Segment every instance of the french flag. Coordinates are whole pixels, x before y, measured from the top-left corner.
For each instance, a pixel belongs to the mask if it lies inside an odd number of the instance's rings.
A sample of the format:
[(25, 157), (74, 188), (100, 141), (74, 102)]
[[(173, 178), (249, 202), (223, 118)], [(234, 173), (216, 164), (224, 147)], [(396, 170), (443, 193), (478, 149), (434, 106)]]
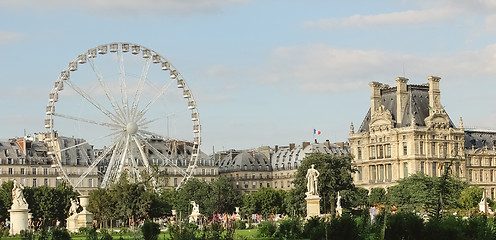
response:
[(318, 130), (314, 129), (314, 134), (320, 135), (321, 133), (321, 131), (316, 131)]

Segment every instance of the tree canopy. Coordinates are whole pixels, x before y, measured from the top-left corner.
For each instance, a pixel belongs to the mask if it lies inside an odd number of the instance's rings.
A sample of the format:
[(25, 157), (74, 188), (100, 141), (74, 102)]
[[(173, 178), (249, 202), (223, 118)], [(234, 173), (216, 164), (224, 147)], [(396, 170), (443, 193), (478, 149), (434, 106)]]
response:
[(313, 163), (320, 174), (318, 178), (318, 189), (319, 195), (322, 199), (322, 205), (321, 207), (323, 212), (334, 212), (337, 193), (338, 191), (351, 190), (354, 188), (353, 180), (351, 175), (354, 171), (351, 165), (352, 155), (339, 156), (335, 156), (319, 153), (309, 153), (303, 160), (298, 168), (296, 176), (293, 182), (296, 187), (288, 193), (287, 205), (288, 205), (288, 213), (304, 213), (306, 210), (305, 196), (306, 188), (306, 173)]

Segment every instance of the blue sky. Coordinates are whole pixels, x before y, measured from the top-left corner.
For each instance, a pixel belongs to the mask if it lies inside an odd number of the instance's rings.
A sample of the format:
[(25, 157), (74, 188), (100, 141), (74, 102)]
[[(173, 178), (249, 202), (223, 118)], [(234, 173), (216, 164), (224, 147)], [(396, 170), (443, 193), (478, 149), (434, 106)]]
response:
[(236, 148), (243, 149), (267, 145), (286, 145), (294, 142), (311, 141), (314, 127), (322, 132), (317, 140), (346, 141), (351, 121), (358, 127), (370, 106), (370, 90), (367, 82), (377, 81), (394, 85), (394, 77), (406, 76), (412, 84), (424, 84), (430, 75), (441, 76), (442, 103), (453, 121), (458, 125), (458, 118), (462, 116), (466, 127), (496, 129), (496, 106), (493, 102), (496, 82), (496, 0), (456, 1), (319, 1), (195, 0), (173, 1), (90, 0), (84, 1), (50, 0), (5, 0), (0, 2), (0, 69), (2, 85), (0, 92), (3, 109), (0, 119), (0, 139), (22, 136), (25, 129), (28, 133), (44, 131), (43, 122), (49, 93), (61, 70), (79, 54), (104, 43), (115, 42), (134, 42), (153, 49), (171, 61), (182, 74), (190, 86), (197, 101), (203, 128), (203, 151), (211, 153), (213, 147), (217, 150)]

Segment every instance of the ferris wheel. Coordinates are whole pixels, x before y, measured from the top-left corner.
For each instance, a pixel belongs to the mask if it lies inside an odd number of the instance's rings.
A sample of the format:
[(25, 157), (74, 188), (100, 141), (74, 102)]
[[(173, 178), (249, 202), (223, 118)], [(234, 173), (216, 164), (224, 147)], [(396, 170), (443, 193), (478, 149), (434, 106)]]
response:
[[(165, 58), (153, 50), (137, 44), (129, 43), (110, 43), (93, 48), (79, 55), (62, 70), (49, 95), (45, 121), (47, 150), (58, 173), (76, 189), (84, 187), (85, 178), (92, 174), (103, 165), (105, 174), (100, 176), (100, 187), (107, 187), (119, 180), (125, 171), (128, 178), (134, 181), (141, 181), (143, 172), (150, 171), (152, 164), (159, 162), (174, 169), (174, 172), (183, 176), (178, 188), (191, 177), (194, 172), (200, 152), (201, 136), (201, 127), (197, 104), (191, 90), (180, 72)], [(188, 145), (187, 163), (182, 165), (175, 159), (172, 147), (179, 142)], [(164, 150), (151, 143), (159, 141), (168, 147)], [(80, 165), (86, 166), (82, 172)]]

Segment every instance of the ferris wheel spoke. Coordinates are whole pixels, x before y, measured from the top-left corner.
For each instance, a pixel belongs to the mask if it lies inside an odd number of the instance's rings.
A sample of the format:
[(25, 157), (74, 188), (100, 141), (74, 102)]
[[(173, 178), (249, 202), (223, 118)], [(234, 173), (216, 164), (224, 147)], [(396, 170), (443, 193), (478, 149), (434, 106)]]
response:
[(113, 114), (104, 107), (102, 106), (96, 101), (87, 93), (76, 85), (71, 81), (70, 80), (66, 80), (67, 85), (68, 85), (90, 103), (104, 114), (111, 120), (115, 123), (118, 124), (124, 124), (124, 122), (115, 115)]
[(129, 102), (127, 93), (126, 88), (127, 90), (126, 80), (126, 76), (124, 62), (124, 58), (122, 52), (122, 48), (119, 48), (119, 50), (117, 53), (118, 57), (119, 69), (119, 77), (121, 96), (121, 100), (123, 108), (124, 113), (128, 115), (129, 117)]
[(106, 149), (104, 151), (97, 159), (95, 159), (85, 172), (79, 177), (75, 185), (75, 187), (79, 186), (84, 179), (109, 153), (116, 147), (117, 143), (114, 143)]
[(162, 161), (168, 165), (173, 167), (177, 169), (181, 175), (186, 176), (187, 174), (187, 172), (185, 171), (174, 163), (174, 162), (159, 151), (152, 145), (149, 142), (142, 138), (138, 136), (137, 136), (140, 140), (146, 144), (152, 152), (158, 156)]
[(53, 113), (53, 115), (59, 117), (77, 121), (84, 122), (96, 125), (98, 125), (115, 129), (122, 129), (123, 127), (124, 126), (120, 125), (109, 123), (100, 122), (83, 118), (79, 117), (76, 117), (64, 114), (57, 113)]
[(112, 152), (108, 166), (101, 184), (102, 188), (105, 188), (109, 182), (113, 173), (115, 173), (114, 169), (116, 168), (116, 159), (118, 156), (120, 147), (121, 149), (123, 137), (122, 135), (115, 143), (115, 146)]
[(93, 71), (96, 75), (99, 83), (100, 85), (103, 89), (107, 98), (112, 106), (116, 114), (120, 115), (121, 119), (125, 119), (124, 113), (123, 112), (121, 108), (119, 107), (110, 91), (105, 81), (103, 76), (99, 70), (98, 67), (95, 62), (94, 58), (90, 58), (88, 61)]
[[(147, 113), (151, 106), (168, 90), (170, 86), (173, 81), (169, 81), (166, 85), (164, 85), (159, 93), (149, 102), (145, 105), (145, 107), (136, 114), (136, 121), (137, 121), (141, 120), (143, 116)], [(152, 87), (152, 89), (156, 89), (154, 88)]]
[(121, 133), (123, 131), (116, 131), (107, 135), (100, 137), (85, 141), (81, 143), (62, 149), (56, 151), (54, 151), (58, 153), (62, 152), (75, 148), (79, 147), (86, 144), (90, 144), (90, 142), (94, 142), (98, 140), (110, 137), (117, 134)]
[[(131, 115), (134, 118), (135, 114), (136, 114), (139, 103), (143, 90), (145, 82), (147, 79), (147, 77), (151, 63), (151, 58), (147, 58), (143, 67), (142, 71), (138, 85), (134, 98), (132, 107), (131, 111)], [(131, 119), (134, 121), (136, 119)]]
[(123, 152), (122, 150), (122, 154), (120, 157), (120, 161), (119, 163), (117, 172), (115, 180), (118, 181), (122, 173), (123, 167), (125, 163), (126, 157), (128, 157), (128, 153), (130, 141), (130, 135), (128, 134), (126, 138), (125, 146)]

